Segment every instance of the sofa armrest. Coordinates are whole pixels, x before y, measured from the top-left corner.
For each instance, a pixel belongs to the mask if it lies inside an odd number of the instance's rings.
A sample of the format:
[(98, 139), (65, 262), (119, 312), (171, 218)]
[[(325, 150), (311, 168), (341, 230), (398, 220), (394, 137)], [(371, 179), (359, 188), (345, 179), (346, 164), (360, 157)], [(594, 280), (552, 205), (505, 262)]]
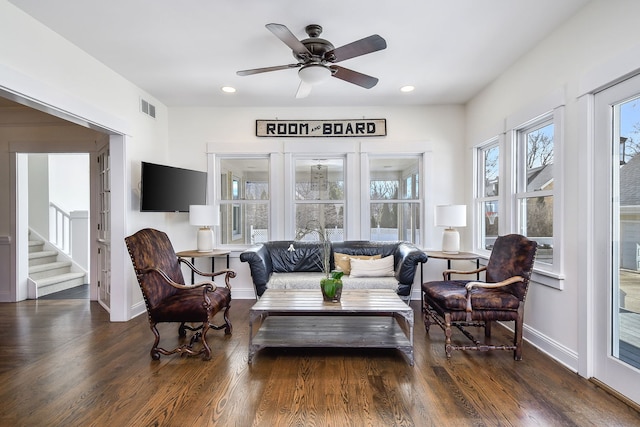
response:
[(406, 242), (402, 242), (398, 244), (395, 255), (397, 260), (395, 276), (399, 283), (398, 294), (407, 296), (409, 294), (413, 283), (418, 264), (427, 262), (428, 258), (426, 254), (416, 246), (414, 244)]
[(257, 244), (247, 249), (240, 254), (240, 260), (249, 264), (252, 280), (258, 297), (262, 295), (266, 289), (266, 286), (273, 270), (271, 259), (267, 246), (263, 244)]

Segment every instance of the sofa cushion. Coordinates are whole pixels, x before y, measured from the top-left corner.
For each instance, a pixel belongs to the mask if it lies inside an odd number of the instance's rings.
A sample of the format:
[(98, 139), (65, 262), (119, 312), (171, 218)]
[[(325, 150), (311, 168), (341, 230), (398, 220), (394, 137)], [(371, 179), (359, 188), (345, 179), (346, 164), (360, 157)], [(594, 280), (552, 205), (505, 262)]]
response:
[(323, 259), (324, 249), (322, 245), (315, 242), (274, 242), (269, 251), (273, 272), (323, 272)]
[[(325, 277), (323, 273), (307, 272), (296, 272), (292, 273), (273, 273), (267, 285), (268, 289), (319, 289), (320, 285), (320, 280)], [(343, 285), (343, 289), (389, 289), (397, 291), (398, 287), (398, 281), (393, 277), (371, 277), (353, 278), (350, 276), (342, 276)]]
[(334, 261), (335, 269), (344, 273), (344, 275), (349, 275), (351, 270), (351, 265), (350, 258), (363, 259), (363, 260), (372, 259), (380, 259), (382, 255), (350, 255), (338, 252), (334, 252)]
[(354, 258), (351, 259), (351, 270), (350, 277), (354, 278), (359, 277), (385, 277), (394, 276), (394, 256), (388, 256), (380, 259), (375, 259), (365, 260)]

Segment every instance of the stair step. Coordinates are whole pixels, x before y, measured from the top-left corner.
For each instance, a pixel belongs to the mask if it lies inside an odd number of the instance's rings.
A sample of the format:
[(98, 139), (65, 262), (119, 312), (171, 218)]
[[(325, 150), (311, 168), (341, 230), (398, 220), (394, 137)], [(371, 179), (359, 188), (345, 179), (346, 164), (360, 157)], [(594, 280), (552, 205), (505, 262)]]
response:
[(44, 242), (40, 240), (29, 240), (28, 247), (28, 252), (31, 253), (36, 252), (40, 252), (44, 246)]
[(29, 265), (31, 266), (45, 264), (55, 262), (58, 254), (57, 251), (40, 251), (38, 252), (33, 252), (29, 253)]
[(36, 280), (34, 281), (36, 284), (38, 297), (50, 294), (81, 285), (85, 283), (85, 273), (70, 272), (72, 273), (68, 273)]
[(33, 265), (29, 267), (29, 277), (34, 280), (69, 273), (72, 263), (69, 261), (58, 261), (50, 263)]

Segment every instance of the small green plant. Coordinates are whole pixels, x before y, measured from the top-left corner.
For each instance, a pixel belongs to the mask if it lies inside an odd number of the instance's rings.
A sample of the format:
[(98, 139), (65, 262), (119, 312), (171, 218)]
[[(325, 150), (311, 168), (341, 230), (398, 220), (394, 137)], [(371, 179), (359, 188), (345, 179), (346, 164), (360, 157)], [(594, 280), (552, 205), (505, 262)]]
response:
[(327, 298), (332, 299), (339, 299), (341, 292), (343, 283), (341, 279), (345, 272), (339, 271), (332, 271), (330, 277), (322, 279), (320, 283), (324, 294)]

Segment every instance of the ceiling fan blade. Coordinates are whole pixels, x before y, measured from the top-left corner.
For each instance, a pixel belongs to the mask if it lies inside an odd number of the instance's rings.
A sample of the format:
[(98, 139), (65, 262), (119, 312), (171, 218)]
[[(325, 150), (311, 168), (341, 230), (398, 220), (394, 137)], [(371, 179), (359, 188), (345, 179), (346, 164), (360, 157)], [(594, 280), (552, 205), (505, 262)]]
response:
[(275, 71), (293, 68), (298, 68), (303, 64), (292, 64), (277, 66), (268, 67), (260, 68), (245, 70), (238, 71), (235, 73), (239, 76), (244, 76), (262, 73), (266, 72)]
[(324, 58), (328, 58), (333, 55), (336, 58), (330, 62), (338, 62), (366, 54), (385, 49), (387, 46), (386, 41), (379, 35), (375, 34), (340, 47), (326, 53)]
[(296, 93), (296, 98), (300, 99), (301, 98), (305, 98), (310, 94), (312, 89), (312, 85), (305, 82), (301, 80)]
[(378, 78), (377, 78), (364, 74), (342, 67), (335, 65), (329, 66), (333, 71), (332, 76), (345, 81), (355, 84), (364, 88), (369, 89), (375, 86), (378, 82)]
[(288, 46), (289, 46), (296, 55), (296, 57), (303, 59), (312, 57), (312, 55), (302, 42), (297, 38), (293, 34), (285, 25), (275, 23), (271, 23), (266, 25), (267, 30), (268, 29), (282, 41)]

